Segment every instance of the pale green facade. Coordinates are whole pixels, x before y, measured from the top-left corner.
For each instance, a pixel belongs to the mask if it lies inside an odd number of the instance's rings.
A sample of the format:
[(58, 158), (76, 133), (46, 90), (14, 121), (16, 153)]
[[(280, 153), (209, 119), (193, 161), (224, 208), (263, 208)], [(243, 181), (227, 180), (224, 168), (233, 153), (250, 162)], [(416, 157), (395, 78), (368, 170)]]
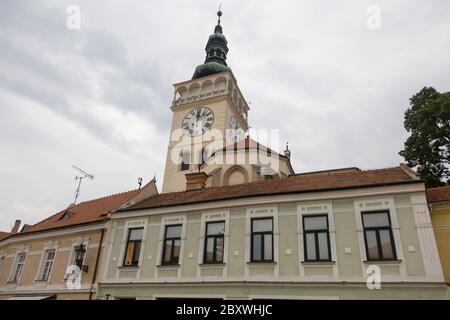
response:
[[(112, 215), (109, 233), (109, 240), (105, 249), (107, 264), (98, 291), (98, 297), (151, 299), (164, 298), (202, 298), (249, 299), (265, 298), (298, 299), (445, 299), (447, 295), (432, 229), (429, 223), (429, 214), (422, 185), (405, 185), (407, 186), (384, 187), (306, 194), (240, 199), (193, 205), (120, 212)], [(387, 210), (391, 219), (398, 261), (377, 263), (381, 273), (381, 289), (368, 289), (366, 283), (368, 275), (363, 233), (360, 217), (361, 212)], [(328, 218), (332, 262), (322, 263), (304, 263), (302, 215), (326, 214)], [(250, 263), (250, 220), (256, 217), (274, 217), (274, 263)], [(204, 225), (206, 221), (220, 221), (226, 223), (225, 236), (224, 263), (219, 265), (203, 265)], [(179, 224), (183, 226), (179, 266), (160, 266), (164, 225)], [(126, 268), (122, 266), (128, 229), (137, 226), (144, 227), (144, 235), (138, 267)]]

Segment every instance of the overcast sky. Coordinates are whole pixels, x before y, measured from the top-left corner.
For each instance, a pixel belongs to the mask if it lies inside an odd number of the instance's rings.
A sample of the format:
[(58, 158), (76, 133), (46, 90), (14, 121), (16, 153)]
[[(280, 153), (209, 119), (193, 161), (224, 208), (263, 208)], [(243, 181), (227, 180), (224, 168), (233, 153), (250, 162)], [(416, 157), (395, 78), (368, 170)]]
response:
[[(96, 175), (95, 180), (83, 182), (80, 201), (136, 188), (138, 176), (147, 181), (155, 174), (161, 189), (171, 115), (172, 84), (190, 79), (196, 66), (204, 61), (204, 46), (215, 25), (218, 1), (204, 0), (154, 1), (70, 0), (36, 1), (0, 0), (0, 230), (8, 231), (16, 218), (31, 225), (72, 203), (76, 186), (74, 164)], [(298, 172), (353, 166), (365, 169), (395, 166), (403, 160), (398, 154), (407, 135), (403, 128), (403, 114), (408, 106), (410, 97), (424, 86), (430, 85), (441, 91), (450, 91), (450, 18), (450, 0), (405, 1), (344, 1), (252, 0), (240, 1), (222, 0), (222, 25), (229, 44), (228, 62), (247, 101), (251, 101), (249, 120), (252, 128), (280, 128), (280, 143), (290, 142), (294, 169)], [(67, 29), (67, 7), (73, 4), (81, 8), (81, 30)], [(369, 29), (366, 22), (373, 14), (367, 12), (369, 5), (377, 5), (381, 11), (380, 29)]]

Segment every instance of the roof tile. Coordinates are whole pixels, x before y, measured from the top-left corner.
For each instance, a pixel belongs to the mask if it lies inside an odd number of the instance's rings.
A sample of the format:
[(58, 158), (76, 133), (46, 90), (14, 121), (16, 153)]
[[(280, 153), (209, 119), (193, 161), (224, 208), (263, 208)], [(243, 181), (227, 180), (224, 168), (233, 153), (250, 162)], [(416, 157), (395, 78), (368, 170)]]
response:
[(283, 194), (308, 192), (379, 185), (421, 182), (406, 172), (404, 168), (399, 167), (371, 170), (362, 170), (355, 168), (340, 169), (329, 171), (306, 173), (290, 176), (286, 178), (273, 180), (266, 180), (230, 186), (215, 187), (211, 187), (200, 190), (157, 194), (121, 211), (169, 206), (175, 205), (196, 203), (254, 196), (262, 196), (276, 194)]
[(432, 202), (450, 201), (450, 186), (443, 186), (445, 187), (440, 187), (427, 189), (426, 193), (428, 201), (429, 202), (434, 203)]

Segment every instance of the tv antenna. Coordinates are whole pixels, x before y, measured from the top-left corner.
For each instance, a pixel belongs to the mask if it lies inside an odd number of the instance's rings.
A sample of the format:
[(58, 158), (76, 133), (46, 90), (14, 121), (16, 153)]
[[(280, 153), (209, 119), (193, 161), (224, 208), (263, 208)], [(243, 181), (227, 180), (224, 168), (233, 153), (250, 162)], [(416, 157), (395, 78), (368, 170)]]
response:
[(83, 170), (79, 168), (74, 165), (72, 165), (73, 168), (77, 170), (82, 174), (80, 175), (75, 176), (75, 180), (79, 180), (77, 188), (75, 192), (75, 196), (74, 205), (76, 205), (77, 200), (79, 196), (81, 184), (83, 180), (83, 179), (88, 178), (92, 180), (93, 178), (94, 180), (94, 175), (90, 174)]

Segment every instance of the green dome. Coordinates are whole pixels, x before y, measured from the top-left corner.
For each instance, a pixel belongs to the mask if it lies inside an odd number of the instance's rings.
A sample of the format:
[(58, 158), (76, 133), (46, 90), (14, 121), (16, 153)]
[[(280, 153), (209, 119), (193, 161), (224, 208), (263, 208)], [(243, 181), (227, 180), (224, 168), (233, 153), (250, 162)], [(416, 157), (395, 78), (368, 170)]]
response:
[(197, 66), (193, 75), (192, 79), (194, 79), (214, 74), (227, 71), (231, 71), (231, 68), (223, 64), (215, 62), (209, 62), (204, 64)]
[(231, 71), (231, 68), (228, 67), (226, 62), (228, 50), (229, 50), (227, 46), (228, 42), (223, 34), (222, 26), (220, 24), (220, 18), (223, 12), (219, 11), (217, 14), (219, 18), (218, 20), (218, 24), (215, 26), (214, 33), (209, 36), (207, 44), (205, 49), (206, 53), (206, 56), (204, 64), (197, 66), (193, 75), (192, 79), (198, 78), (226, 71)]

